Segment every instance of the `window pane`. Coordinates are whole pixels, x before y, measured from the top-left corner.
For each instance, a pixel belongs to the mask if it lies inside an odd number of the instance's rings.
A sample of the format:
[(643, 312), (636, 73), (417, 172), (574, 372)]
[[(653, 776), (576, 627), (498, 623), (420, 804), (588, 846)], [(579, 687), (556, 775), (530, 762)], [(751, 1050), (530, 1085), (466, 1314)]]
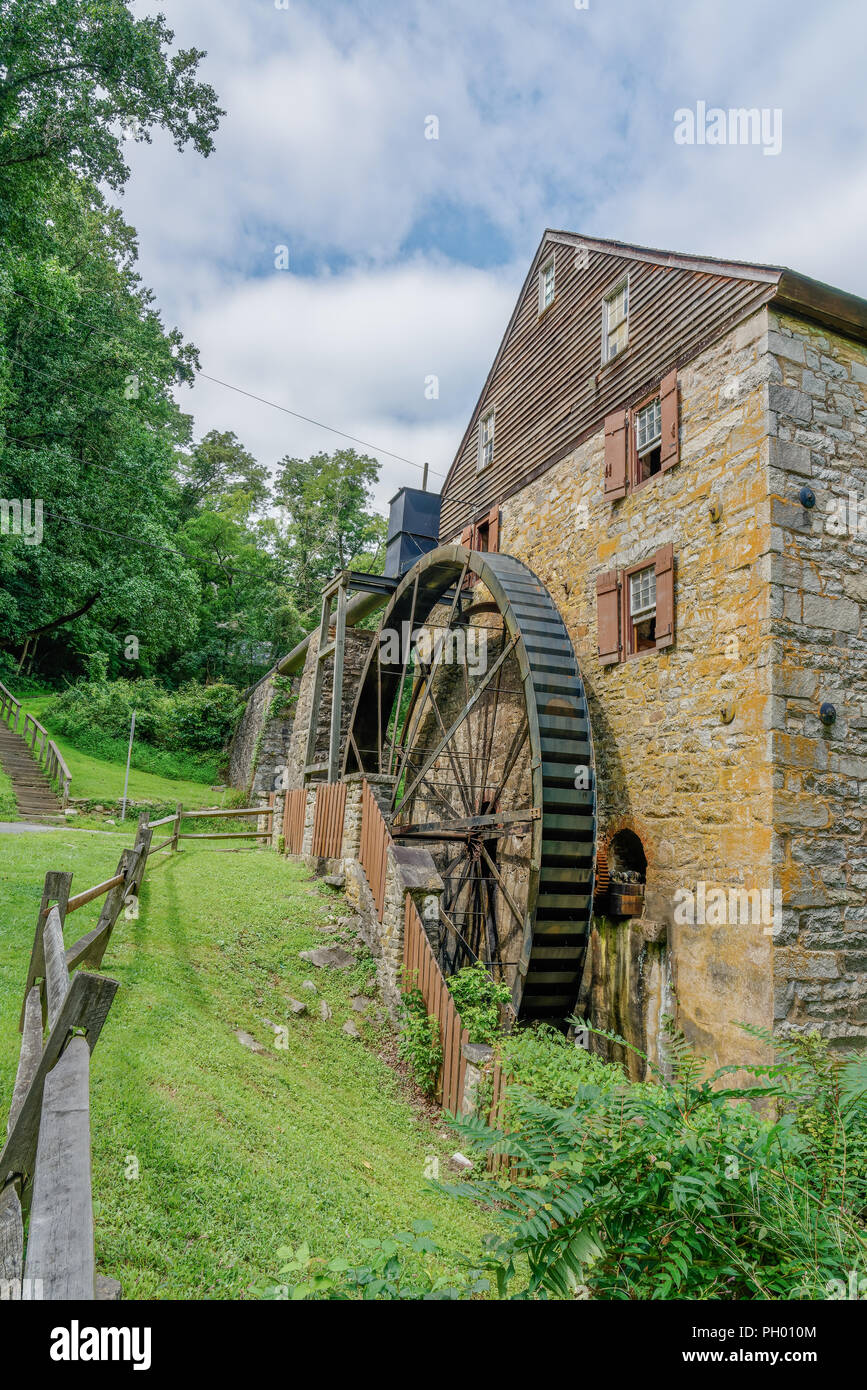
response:
[(633, 618), (651, 613), (655, 610), (656, 596), (656, 581), (655, 568), (651, 566), (630, 576), (630, 613)]
[(646, 452), (661, 440), (661, 406), (659, 397), (636, 413), (636, 446), (639, 454)]

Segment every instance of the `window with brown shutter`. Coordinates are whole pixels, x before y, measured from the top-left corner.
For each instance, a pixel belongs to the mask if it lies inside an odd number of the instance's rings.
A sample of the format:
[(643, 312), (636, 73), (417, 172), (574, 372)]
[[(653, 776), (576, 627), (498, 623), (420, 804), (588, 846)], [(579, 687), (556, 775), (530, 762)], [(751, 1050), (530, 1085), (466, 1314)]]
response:
[(466, 546), (472, 549), (473, 547), (473, 541), (474, 529), (472, 525), (471, 525), (464, 528), (461, 534), (460, 543), (462, 546)]
[(653, 650), (668, 648), (674, 642), (674, 573), (673, 546), (669, 544), (661, 548), (653, 555), (622, 571), (608, 571), (597, 577), (597, 611), (598, 653), (601, 665), (614, 664)]
[(497, 553), (499, 544), (499, 528), (500, 514), (499, 507), (493, 507), (488, 516), (488, 551)]
[(606, 499), (613, 499), (625, 496), (627, 488), (627, 411), (619, 410), (606, 417), (604, 427), (604, 464), (605, 468), (604, 493)]
[(610, 571), (599, 575), (597, 579), (597, 627), (598, 653), (601, 664), (605, 665), (614, 664), (621, 660), (620, 628), (620, 594), (618, 571)]
[(679, 458), (678, 379), (676, 369), (663, 378), (658, 389), (627, 410), (614, 412), (605, 418), (604, 429), (605, 467), (604, 496), (609, 499), (621, 498), (626, 492), (643, 486), (654, 477), (675, 465)]

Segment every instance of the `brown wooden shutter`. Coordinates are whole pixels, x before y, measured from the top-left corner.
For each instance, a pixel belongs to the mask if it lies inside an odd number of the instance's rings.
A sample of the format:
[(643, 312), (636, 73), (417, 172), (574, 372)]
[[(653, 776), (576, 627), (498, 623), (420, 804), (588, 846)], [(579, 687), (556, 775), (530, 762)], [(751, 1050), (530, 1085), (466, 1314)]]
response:
[(672, 371), (662, 381), (660, 387), (661, 431), (661, 467), (663, 471), (675, 465), (679, 458), (678, 384), (677, 371)]
[(617, 663), (621, 657), (619, 612), (620, 606), (619, 575), (617, 571), (610, 571), (599, 575), (597, 579), (597, 619), (598, 653), (601, 664), (605, 665)]
[(675, 627), (674, 618), (674, 580), (673, 545), (667, 545), (655, 553), (654, 562), (656, 581), (656, 620), (655, 627), (657, 648), (664, 648), (673, 644)]
[(474, 535), (474, 527), (470, 524), (461, 532), (460, 544), (467, 547), (472, 548)]
[(491, 510), (488, 516), (488, 548), (489, 552), (497, 552), (499, 539), (499, 520), (500, 516), (499, 507), (495, 506)]
[(604, 426), (604, 458), (605, 462), (604, 495), (608, 500), (624, 496), (627, 489), (627, 412), (623, 409), (606, 416)]

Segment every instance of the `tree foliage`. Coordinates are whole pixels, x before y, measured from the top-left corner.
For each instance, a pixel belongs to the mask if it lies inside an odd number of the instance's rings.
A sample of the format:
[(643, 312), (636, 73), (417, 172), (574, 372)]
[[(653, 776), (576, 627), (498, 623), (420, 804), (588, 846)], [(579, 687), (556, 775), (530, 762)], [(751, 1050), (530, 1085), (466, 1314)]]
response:
[(0, 0), (0, 494), (22, 506), (42, 506), (40, 544), (21, 532), (0, 537), (0, 665), (24, 677), (29, 669), (53, 680), (82, 673), (96, 653), (106, 656), (102, 670), (114, 676), (158, 676), (173, 686), (192, 679), (250, 684), (313, 625), (320, 586), (339, 567), (371, 564), (382, 537), (382, 522), (369, 505), (377, 462), (348, 450), (307, 459), (283, 458), (273, 490), (266, 465), (254, 458), (232, 431), (212, 431), (194, 442), (192, 422), (175, 401), (178, 388), (194, 381), (199, 355), (178, 329), (165, 326), (136, 269), (136, 236), (102, 190), (121, 190), (129, 174), (125, 151), (157, 128), (169, 132), (178, 149), (209, 155), (221, 113), (214, 90), (196, 76), (203, 54), (197, 49), (178, 50), (163, 15), (138, 18), (125, 0)]

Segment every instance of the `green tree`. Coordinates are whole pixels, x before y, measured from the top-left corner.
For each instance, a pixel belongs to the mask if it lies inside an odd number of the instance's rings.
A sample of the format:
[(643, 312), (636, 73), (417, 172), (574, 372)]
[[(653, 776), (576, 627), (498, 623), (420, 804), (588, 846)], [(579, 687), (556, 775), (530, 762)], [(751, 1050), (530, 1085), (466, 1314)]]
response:
[(267, 469), (256, 461), (240, 442), (232, 431), (211, 430), (188, 454), (181, 456), (178, 469), (182, 492), (182, 509), (185, 516), (191, 516), (202, 505), (220, 505), (225, 494), (244, 494), (248, 498), (250, 512), (260, 512), (270, 498), (269, 477)]
[(313, 613), (323, 584), (337, 571), (350, 567), (367, 570), (384, 549), (385, 519), (372, 509), (372, 487), (378, 478), (379, 466), (377, 460), (348, 448), (330, 454), (320, 453), (303, 460), (287, 456), (281, 460), (273, 497), (282, 510), (282, 527), (277, 549), (298, 608), (304, 615)]
[(95, 185), (102, 182), (115, 189), (121, 188), (130, 173), (123, 156), (123, 139), (149, 141), (154, 126), (169, 130), (179, 151), (190, 143), (204, 156), (213, 151), (213, 136), (222, 114), (213, 87), (196, 81), (196, 70), (204, 53), (193, 48), (168, 54), (174, 37), (162, 14), (136, 19), (125, 0), (4, 0), (0, 8), (0, 161), (4, 187), (22, 171), (48, 165), (68, 170)]
[(166, 331), (135, 271), (136, 235), (98, 191), (101, 183), (117, 190), (127, 178), (123, 140), (147, 140), (154, 125), (169, 130), (177, 145), (208, 155), (220, 113), (212, 88), (195, 80), (199, 51), (169, 52), (173, 37), (162, 16), (138, 19), (118, 0), (0, 0), (0, 493), (44, 505), (42, 544), (29, 544), (25, 536), (4, 536), (0, 545), (0, 646), (31, 657), (38, 645), (44, 669), (62, 669), (98, 647), (121, 659), (126, 633), (137, 635), (145, 668), (170, 647), (189, 640), (194, 630), (198, 580), (176, 545), (180, 495), (173, 469), (176, 453), (189, 444), (190, 422), (173, 401), (175, 387), (192, 380), (197, 355), (177, 330)]

